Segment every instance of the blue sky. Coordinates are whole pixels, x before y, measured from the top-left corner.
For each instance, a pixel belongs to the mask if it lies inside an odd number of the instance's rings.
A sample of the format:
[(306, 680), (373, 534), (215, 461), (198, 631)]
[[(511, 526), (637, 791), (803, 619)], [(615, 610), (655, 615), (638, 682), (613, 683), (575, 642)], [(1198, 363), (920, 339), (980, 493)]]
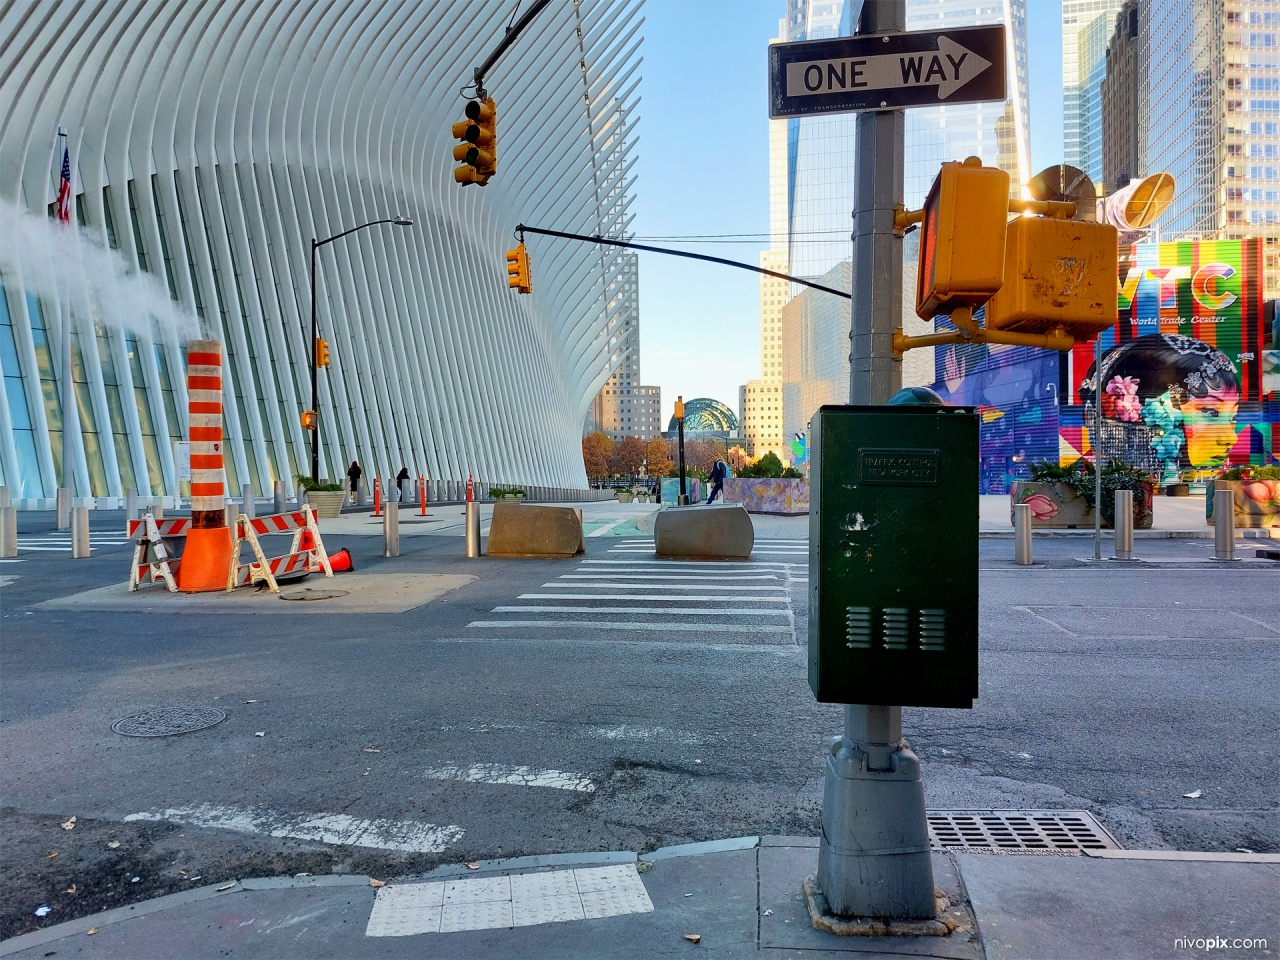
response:
[[(786, 8), (783, 0), (648, 0), (645, 7), (643, 83), (640, 111), (635, 231), (638, 239), (734, 234), (768, 235), (767, 81), (766, 51)], [(738, 385), (759, 375), (758, 279), (751, 272), (642, 252), (640, 259), (641, 375), (644, 383), (662, 387), (664, 424), (677, 397), (713, 396), (736, 410)], [(1061, 0), (1028, 0), (1032, 164), (1033, 172), (1062, 159)], [(709, 243), (673, 239), (656, 245), (675, 246), (755, 264), (767, 242)]]

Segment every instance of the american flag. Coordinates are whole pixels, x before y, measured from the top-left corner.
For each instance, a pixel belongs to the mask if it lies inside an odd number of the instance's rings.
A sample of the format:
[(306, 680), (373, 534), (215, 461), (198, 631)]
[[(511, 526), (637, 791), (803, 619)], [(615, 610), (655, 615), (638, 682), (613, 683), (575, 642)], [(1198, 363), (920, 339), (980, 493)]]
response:
[(69, 148), (64, 146), (64, 155), (62, 160), (61, 175), (57, 204), (57, 214), (58, 220), (64, 223), (69, 223), (71, 219), (71, 200), (72, 196), (71, 173), (69, 153)]

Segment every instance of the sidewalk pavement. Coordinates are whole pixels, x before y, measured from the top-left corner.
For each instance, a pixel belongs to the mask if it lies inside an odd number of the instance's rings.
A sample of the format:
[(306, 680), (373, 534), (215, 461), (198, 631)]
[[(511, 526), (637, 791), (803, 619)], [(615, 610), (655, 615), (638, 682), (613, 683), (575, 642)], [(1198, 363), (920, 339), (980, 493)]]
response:
[(810, 837), (749, 837), (659, 850), (531, 857), (443, 867), (423, 877), (390, 881), (376, 889), (364, 875), (248, 879), (200, 888), (50, 927), (0, 943), (2, 957), (190, 958), (443, 957), (575, 958), (688, 956), (805, 958), (914, 956), (981, 960), (1118, 960), (1213, 955), (1234, 958), (1274, 957), (1280, 950), (1280, 855), (1106, 850), (1076, 856), (935, 852), (935, 885), (949, 897), (957, 927), (949, 936), (837, 936), (812, 927), (801, 889), (802, 880), (816, 872), (818, 840)]

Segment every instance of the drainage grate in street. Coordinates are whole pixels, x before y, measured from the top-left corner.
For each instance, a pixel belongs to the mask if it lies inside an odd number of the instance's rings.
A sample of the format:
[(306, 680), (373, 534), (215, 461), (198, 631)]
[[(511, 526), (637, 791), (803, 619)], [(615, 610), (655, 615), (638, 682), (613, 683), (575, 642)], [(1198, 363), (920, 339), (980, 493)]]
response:
[(163, 737), (191, 732), (211, 727), (226, 718), (225, 712), (213, 707), (175, 707), (150, 711), (121, 719), (112, 724), (111, 729), (119, 735), (134, 737)]
[(1087, 850), (1121, 849), (1120, 845), (1090, 813), (1083, 811), (1032, 810), (1028, 811), (930, 811), (927, 816), (932, 846), (937, 849), (1022, 853), (1080, 852)]

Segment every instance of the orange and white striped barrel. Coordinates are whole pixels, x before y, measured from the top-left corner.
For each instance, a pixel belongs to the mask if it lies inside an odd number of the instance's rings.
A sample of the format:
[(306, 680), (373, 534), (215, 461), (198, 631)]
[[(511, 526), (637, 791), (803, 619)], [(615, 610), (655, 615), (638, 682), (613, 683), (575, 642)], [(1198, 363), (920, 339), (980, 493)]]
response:
[(226, 526), (223, 437), (222, 376), (222, 343), (212, 340), (201, 340), (188, 343), (188, 382), (191, 471), (191, 504), (193, 528), (209, 529)]
[(231, 531), (226, 522), (222, 390), (222, 343), (214, 340), (201, 340), (188, 343), (188, 364), (189, 434), (191, 454), (191, 523), (177, 576), (178, 590), (185, 592), (211, 592), (225, 589), (234, 563)]

